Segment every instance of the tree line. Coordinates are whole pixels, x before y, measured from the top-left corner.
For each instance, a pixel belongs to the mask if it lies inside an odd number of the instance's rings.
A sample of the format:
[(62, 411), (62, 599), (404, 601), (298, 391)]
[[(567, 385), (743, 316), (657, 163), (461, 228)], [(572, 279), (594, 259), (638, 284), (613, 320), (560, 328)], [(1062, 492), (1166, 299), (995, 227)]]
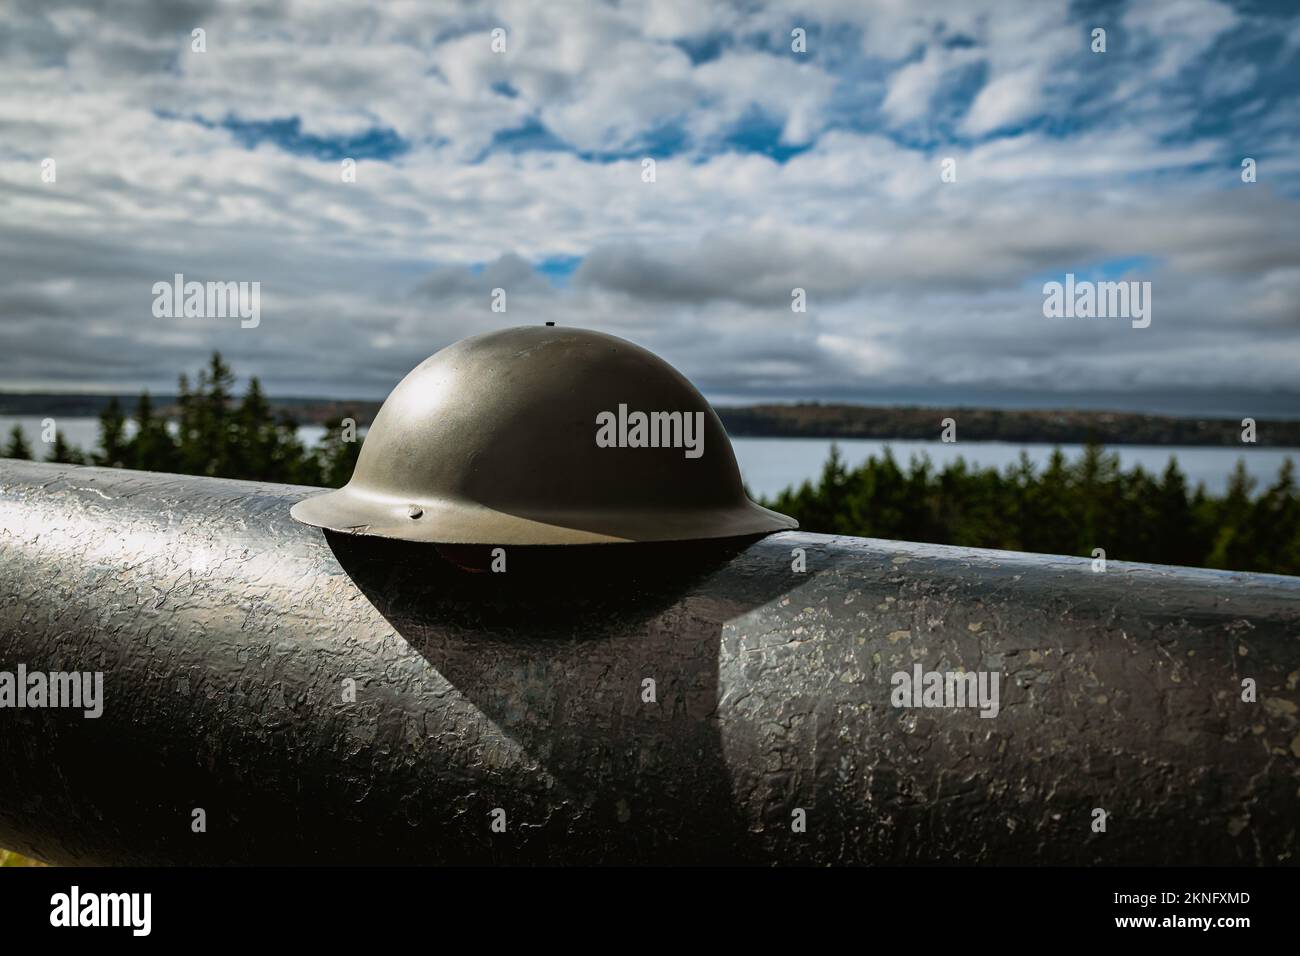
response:
[(1022, 452), (1019, 463), (1002, 471), (970, 467), (961, 458), (937, 471), (927, 457), (914, 457), (904, 469), (889, 451), (849, 470), (835, 445), (818, 481), (787, 489), (763, 504), (796, 518), (807, 531), (976, 547), (1093, 557), (1099, 547), (1107, 559), (1298, 575), (1300, 571), (1300, 505), (1293, 462), (1286, 458), (1275, 483), (1254, 496), (1256, 484), (1239, 458), (1223, 497), (1208, 495), (1202, 484), (1192, 490), (1173, 456), (1159, 477), (1138, 466), (1123, 472), (1117, 455), (1093, 444), (1071, 463), (1058, 448), (1041, 471)]
[[(99, 437), (95, 448), (87, 454), (68, 444), (56, 428), (47, 461), (252, 480), (339, 487), (349, 479), (362, 443), (347, 415), (326, 421), (324, 441), (309, 449), (297, 436), (298, 423), (286, 414), (274, 415), (257, 377), (251, 378), (242, 397), (235, 396), (235, 376), (220, 354), (215, 352), (192, 386), (186, 373), (180, 376), (177, 414), (174, 429), (155, 409), (147, 391), (140, 394), (128, 429), (127, 417), (120, 403), (114, 398), (99, 415)], [(14, 425), (3, 453), (8, 458), (33, 459), (32, 446), (20, 427)]]

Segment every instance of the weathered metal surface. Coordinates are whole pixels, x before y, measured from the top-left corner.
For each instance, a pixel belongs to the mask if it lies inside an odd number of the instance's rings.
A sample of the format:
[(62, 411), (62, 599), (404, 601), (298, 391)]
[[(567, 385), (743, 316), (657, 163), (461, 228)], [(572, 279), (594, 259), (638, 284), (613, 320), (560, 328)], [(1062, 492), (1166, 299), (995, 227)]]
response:
[[(612, 545), (573, 549), (508, 548), (506, 573), (468, 572), (482, 557), (408, 543), (325, 534), (289, 519), (288, 506), (316, 489), (5, 461), (0, 464), (0, 670), (103, 670), (106, 702), (98, 720), (68, 710), (0, 709), (0, 845), (63, 862), (429, 862), (1294, 863), (1300, 817), (1300, 579), (1118, 564), (1094, 574), (1089, 561), (787, 532), (733, 547)], [(928, 670), (992, 670), (1002, 673), (1001, 713), (989, 720), (972, 711), (893, 708), (889, 675), (919, 662)], [(1242, 679), (1257, 681), (1258, 702), (1242, 701)], [(206, 811), (207, 833), (191, 832), (193, 809)], [(792, 813), (806, 811), (807, 832), (791, 832)], [(1095, 808), (1109, 812), (1105, 833), (1093, 832)], [(792, 571), (794, 548), (805, 549), (807, 572)], [(506, 832), (492, 833), (493, 809), (505, 810)], [(657, 702), (643, 702), (644, 679), (655, 680)], [(344, 702), (346, 680), (357, 681), (356, 703)]]

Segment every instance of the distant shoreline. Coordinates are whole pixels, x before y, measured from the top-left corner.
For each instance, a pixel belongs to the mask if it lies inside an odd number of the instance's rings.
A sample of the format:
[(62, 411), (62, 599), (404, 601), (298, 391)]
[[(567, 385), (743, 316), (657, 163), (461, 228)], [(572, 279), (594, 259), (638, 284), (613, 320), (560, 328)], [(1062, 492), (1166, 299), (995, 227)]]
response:
[[(810, 403), (787, 405), (761, 405), (717, 409), (730, 435), (741, 437), (790, 437), (932, 441), (941, 439), (945, 419), (952, 418), (958, 441), (1004, 442), (1010, 444), (1078, 444), (1230, 447), (1243, 445), (1241, 419), (1187, 417), (1090, 410), (1012, 410), (981, 408), (892, 407)], [(1300, 421), (1257, 419), (1255, 429), (1256, 447), (1300, 447)]]
[[(732, 437), (905, 440), (939, 440), (946, 417), (954, 419), (957, 440), (1023, 444), (1077, 444), (1183, 446), (1242, 446), (1241, 419), (1151, 415), (1128, 412), (1083, 410), (1016, 410), (962, 407), (879, 406), (838, 403), (762, 404), (747, 406), (719, 406), (716, 410)], [(96, 417), (114, 396), (129, 417), (137, 397), (105, 394), (0, 393), (0, 415), (32, 417)], [(272, 409), (303, 425), (319, 424), (349, 414), (362, 426), (370, 423), (381, 402), (304, 398), (269, 398)], [(1300, 421), (1259, 418), (1256, 422), (1256, 447), (1300, 447)], [(156, 412), (169, 418), (175, 415), (177, 397), (173, 394), (152, 395)]]

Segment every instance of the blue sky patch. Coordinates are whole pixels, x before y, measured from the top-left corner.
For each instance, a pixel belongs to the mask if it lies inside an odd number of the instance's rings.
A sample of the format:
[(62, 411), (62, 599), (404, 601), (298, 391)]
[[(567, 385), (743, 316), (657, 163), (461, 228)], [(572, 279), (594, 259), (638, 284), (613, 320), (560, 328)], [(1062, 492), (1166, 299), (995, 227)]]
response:
[(232, 114), (219, 121), (213, 121), (201, 116), (184, 117), (169, 111), (155, 110), (154, 114), (164, 120), (187, 120), (209, 129), (225, 129), (243, 148), (252, 149), (266, 142), (295, 155), (303, 155), (322, 160), (334, 161), (349, 158), (357, 160), (389, 160), (408, 151), (411, 145), (390, 127), (375, 127), (347, 136), (320, 136), (303, 132), (300, 117), (294, 116), (265, 120), (246, 120)]
[(386, 160), (406, 152), (410, 145), (391, 128), (374, 127), (356, 135), (327, 137), (304, 133), (301, 127), (301, 120), (298, 116), (269, 120), (245, 120), (229, 115), (217, 125), (227, 130), (246, 148), (252, 149), (265, 141), (295, 155), (308, 155), (321, 160), (340, 160), (344, 158)]
[(535, 271), (544, 276), (556, 287), (562, 287), (567, 285), (570, 279), (583, 260), (582, 256), (562, 255), (555, 255), (538, 261), (534, 265)]
[(1067, 273), (1073, 273), (1076, 282), (1086, 281), (1097, 282), (1127, 280), (1150, 281), (1161, 265), (1159, 258), (1136, 254), (1100, 260), (1080, 261), (1076, 263), (1064, 263), (1057, 267), (1029, 277), (1025, 282), (1025, 286), (1039, 291), (1046, 282), (1063, 282)]

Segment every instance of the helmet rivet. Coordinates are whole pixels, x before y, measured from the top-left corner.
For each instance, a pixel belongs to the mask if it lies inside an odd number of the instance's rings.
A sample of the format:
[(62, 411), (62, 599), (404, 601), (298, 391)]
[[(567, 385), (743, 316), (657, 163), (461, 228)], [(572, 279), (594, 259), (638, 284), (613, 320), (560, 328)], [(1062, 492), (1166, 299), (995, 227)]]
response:
[(419, 519), (423, 514), (423, 509), (417, 505), (413, 504), (408, 507), (408, 514), (411, 519)]

